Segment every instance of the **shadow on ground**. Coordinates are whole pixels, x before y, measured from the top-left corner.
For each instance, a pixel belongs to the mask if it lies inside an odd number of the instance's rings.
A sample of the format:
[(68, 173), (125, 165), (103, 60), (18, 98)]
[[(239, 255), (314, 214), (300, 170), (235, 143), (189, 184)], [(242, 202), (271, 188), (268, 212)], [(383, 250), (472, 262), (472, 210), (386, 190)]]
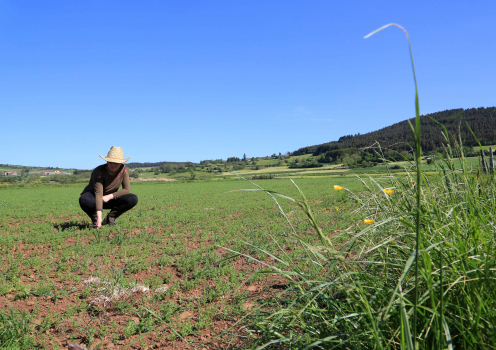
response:
[(75, 228), (80, 230), (89, 228), (91, 224), (87, 223), (83, 223), (74, 221), (70, 221), (68, 222), (54, 224), (53, 227), (60, 231), (63, 231), (69, 229)]

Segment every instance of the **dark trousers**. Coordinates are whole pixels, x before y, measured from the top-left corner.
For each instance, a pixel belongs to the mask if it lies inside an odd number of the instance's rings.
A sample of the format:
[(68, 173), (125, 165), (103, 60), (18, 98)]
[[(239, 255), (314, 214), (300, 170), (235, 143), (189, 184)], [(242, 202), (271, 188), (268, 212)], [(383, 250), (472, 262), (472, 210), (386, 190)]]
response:
[[(103, 209), (110, 209), (113, 211), (117, 212), (117, 216), (133, 208), (138, 202), (138, 197), (135, 195), (130, 193), (121, 197), (117, 199), (113, 199), (103, 203)], [(88, 192), (86, 192), (80, 195), (79, 201), (80, 207), (91, 219), (96, 212), (96, 203), (95, 194)]]

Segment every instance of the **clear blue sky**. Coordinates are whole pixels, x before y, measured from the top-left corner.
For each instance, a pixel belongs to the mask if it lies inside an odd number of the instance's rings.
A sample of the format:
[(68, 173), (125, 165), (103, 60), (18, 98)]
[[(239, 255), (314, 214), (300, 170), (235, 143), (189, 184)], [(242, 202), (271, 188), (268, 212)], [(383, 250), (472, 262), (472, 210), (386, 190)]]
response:
[(456, 108), (496, 106), (496, 1), (253, 1), (0, 1), (0, 120), (1, 130), (0, 163), (90, 169), (102, 163), (97, 153), (105, 155), (112, 145), (123, 147), (125, 155), (137, 162), (173, 161), (195, 161), (241, 156), (262, 156), (335, 140), (343, 135), (369, 132), (414, 116), (414, 90), (407, 44), (403, 32), (393, 27), (365, 40), (364, 35), (385, 24), (396, 21), (410, 32), (418, 77), (421, 114)]

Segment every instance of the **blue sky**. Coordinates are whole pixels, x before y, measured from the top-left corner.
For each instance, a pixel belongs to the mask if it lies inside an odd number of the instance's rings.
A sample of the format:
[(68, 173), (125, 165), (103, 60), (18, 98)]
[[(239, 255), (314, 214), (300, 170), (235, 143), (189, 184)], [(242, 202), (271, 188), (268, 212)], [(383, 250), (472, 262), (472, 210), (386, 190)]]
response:
[(195, 161), (241, 156), (263, 156), (339, 139), (343, 135), (370, 132), (414, 116), (414, 89), (407, 43), (402, 32), (396, 28), (390, 28), (368, 39), (362, 37), (380, 26), (393, 22), (403, 25), (410, 32), (418, 78), (421, 114), (449, 109), (496, 106), (496, 48), (495, 1), (275, 1), (0, 1), (0, 119), (1, 131), (0, 163), (90, 169), (102, 163), (97, 153), (105, 155), (112, 145), (123, 147), (125, 156), (136, 162), (174, 161)]

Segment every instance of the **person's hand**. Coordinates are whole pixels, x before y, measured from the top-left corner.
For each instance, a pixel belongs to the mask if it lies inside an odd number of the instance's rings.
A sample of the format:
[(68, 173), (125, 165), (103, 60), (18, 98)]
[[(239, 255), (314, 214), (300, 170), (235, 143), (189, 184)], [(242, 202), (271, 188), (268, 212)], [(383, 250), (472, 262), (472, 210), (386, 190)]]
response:
[(114, 197), (114, 195), (112, 194), (107, 195), (103, 196), (103, 202), (105, 202), (105, 203), (113, 199)]
[(97, 215), (96, 228), (99, 229), (102, 225), (102, 211), (97, 211)]

